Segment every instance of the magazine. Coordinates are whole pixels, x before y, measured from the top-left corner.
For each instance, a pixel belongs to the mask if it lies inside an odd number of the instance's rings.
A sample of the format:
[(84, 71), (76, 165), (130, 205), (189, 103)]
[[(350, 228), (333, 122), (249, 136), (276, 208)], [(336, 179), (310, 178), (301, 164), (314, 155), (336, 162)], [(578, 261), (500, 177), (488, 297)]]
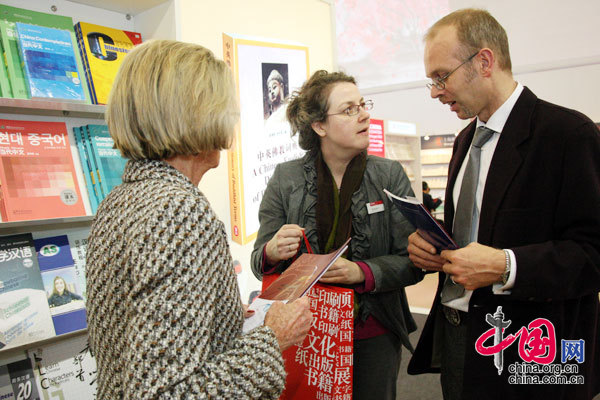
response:
[(414, 226), (421, 237), (422, 237), (434, 246), (438, 252), (445, 250), (456, 250), (458, 246), (451, 237), (437, 221), (433, 217), (420, 201), (413, 197), (399, 197), (384, 189), (383, 190), (404, 216)]
[(337, 250), (328, 254), (322, 255), (305, 253), (301, 255), (263, 292), (253, 302), (248, 309), (254, 311), (253, 315), (244, 321), (243, 331), (247, 332), (263, 324), (266, 313), (272, 304), (276, 301), (291, 302), (305, 295), (328, 269), (347, 249), (351, 238), (347, 238), (349, 239)]

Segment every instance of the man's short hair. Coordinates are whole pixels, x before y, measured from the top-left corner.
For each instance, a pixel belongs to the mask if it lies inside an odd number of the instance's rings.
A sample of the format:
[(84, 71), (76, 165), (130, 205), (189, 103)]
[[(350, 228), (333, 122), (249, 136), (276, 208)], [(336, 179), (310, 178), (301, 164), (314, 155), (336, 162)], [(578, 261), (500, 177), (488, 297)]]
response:
[(462, 48), (461, 53), (458, 58), (465, 59), (482, 48), (490, 48), (496, 56), (501, 69), (510, 72), (512, 69), (508, 40), (506, 32), (496, 19), (487, 10), (468, 8), (470, 9), (461, 9), (447, 15), (435, 23), (425, 34), (424, 40), (427, 41), (436, 36), (441, 28), (452, 26), (456, 27), (457, 36)]
[(235, 124), (239, 117), (231, 71), (223, 61), (216, 59), (210, 50), (195, 44), (166, 40), (152, 40), (135, 47), (125, 58), (117, 74), (109, 98), (106, 115), (108, 126), (116, 148), (120, 150), (123, 156), (132, 159), (165, 159), (180, 155), (194, 155), (207, 151), (226, 149), (231, 143)]

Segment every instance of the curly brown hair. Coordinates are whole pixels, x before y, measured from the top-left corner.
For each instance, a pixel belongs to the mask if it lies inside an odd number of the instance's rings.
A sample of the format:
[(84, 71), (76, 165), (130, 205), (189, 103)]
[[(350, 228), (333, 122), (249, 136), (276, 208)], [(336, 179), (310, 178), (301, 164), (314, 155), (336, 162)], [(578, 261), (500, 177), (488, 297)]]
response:
[(321, 122), (325, 121), (329, 109), (328, 98), (334, 84), (341, 82), (348, 82), (356, 84), (355, 78), (342, 72), (328, 72), (324, 70), (318, 70), (303, 84), (299, 91), (294, 91), (291, 96), (287, 107), (286, 116), (291, 126), (292, 131), (292, 135), (299, 134), (299, 144), (301, 148), (308, 151), (319, 148), (320, 138), (317, 133), (313, 130), (311, 124), (314, 122)]

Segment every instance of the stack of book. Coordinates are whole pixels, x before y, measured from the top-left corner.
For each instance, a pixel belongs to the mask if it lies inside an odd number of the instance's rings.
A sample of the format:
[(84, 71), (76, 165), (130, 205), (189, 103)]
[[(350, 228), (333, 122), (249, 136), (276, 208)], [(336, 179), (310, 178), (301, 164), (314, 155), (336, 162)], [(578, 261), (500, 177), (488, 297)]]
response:
[(30, 233), (0, 237), (0, 280), (3, 284), (0, 288), (0, 351), (23, 346), (29, 347), (26, 355), (17, 359), (13, 356), (2, 360), (0, 364), (0, 393), (3, 398), (38, 399), (51, 397), (58, 394), (62, 398), (80, 398), (91, 399), (95, 397), (96, 364), (94, 356), (90, 350), (86, 335), (75, 335), (56, 343), (39, 342), (56, 336), (87, 329), (85, 304), (86, 296), (85, 263), (88, 229), (69, 230), (66, 235), (36, 238)]
[(113, 148), (114, 142), (110, 136), (107, 125), (90, 125), (73, 128), (74, 136), (76, 141), (82, 167), (85, 177), (86, 185), (91, 208), (93, 213), (95, 213), (100, 203), (113, 188), (122, 183), (121, 179), (127, 159), (123, 158), (118, 150)]
[(27, 233), (0, 237), (0, 279), (4, 284), (0, 289), (0, 350), (8, 349), (67, 333), (87, 328), (85, 305), (86, 288), (85, 273), (85, 259), (88, 231), (84, 229), (70, 232), (65, 235), (34, 239), (32, 233)]
[(54, 99), (91, 103), (90, 96), (84, 74), (83, 65), (78, 50), (72, 18), (63, 16), (43, 13), (0, 4), (0, 35), (5, 63), (0, 63), (0, 88), (2, 96), (23, 99), (33, 98)]
[[(3, 222), (85, 216), (86, 212), (77, 177), (67, 129), (64, 122), (10, 120), (0, 119), (0, 215)], [(127, 160), (113, 147), (114, 143), (106, 125), (90, 125), (72, 128), (92, 213), (96, 212), (99, 204), (113, 188), (121, 183), (121, 179)]]
[(82, 22), (73, 25), (73, 19), (69, 17), (33, 11), (0, 4), (0, 48), (4, 62), (0, 62), (0, 97), (27, 99), (32, 98), (100, 104), (106, 104), (117, 71), (123, 59), (130, 49), (142, 42), (141, 34)]
[(66, 126), (64, 122), (53, 122), (10, 120), (0, 119), (0, 213), (4, 222), (53, 218), (75, 217), (85, 215), (85, 209), (76, 175)]
[(131, 32), (83, 22), (74, 25), (79, 47), (84, 64), (85, 74), (90, 90), (93, 104), (107, 104), (108, 96), (119, 67), (127, 53), (136, 45), (142, 43), (141, 33)]

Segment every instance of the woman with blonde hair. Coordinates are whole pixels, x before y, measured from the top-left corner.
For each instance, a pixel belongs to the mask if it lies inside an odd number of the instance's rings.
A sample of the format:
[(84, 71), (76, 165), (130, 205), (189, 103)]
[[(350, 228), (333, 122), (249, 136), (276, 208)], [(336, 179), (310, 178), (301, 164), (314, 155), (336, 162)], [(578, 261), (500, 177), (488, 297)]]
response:
[(220, 151), (230, 145), (238, 113), (231, 74), (226, 64), (200, 45), (161, 40), (148, 42), (133, 49), (124, 60), (114, 82), (107, 109), (108, 126), (116, 147), (129, 160), (123, 174), (123, 183), (110, 192), (99, 208), (90, 233), (87, 256), (88, 317), (90, 342), (98, 364), (98, 399), (191, 398), (278, 398), (284, 386), (285, 374), (281, 351), (304, 338), (310, 327), (311, 316), (306, 299), (285, 305), (277, 302), (267, 314), (264, 326), (242, 335), (243, 311), (224, 227), (197, 186), (205, 173), (219, 164)]

